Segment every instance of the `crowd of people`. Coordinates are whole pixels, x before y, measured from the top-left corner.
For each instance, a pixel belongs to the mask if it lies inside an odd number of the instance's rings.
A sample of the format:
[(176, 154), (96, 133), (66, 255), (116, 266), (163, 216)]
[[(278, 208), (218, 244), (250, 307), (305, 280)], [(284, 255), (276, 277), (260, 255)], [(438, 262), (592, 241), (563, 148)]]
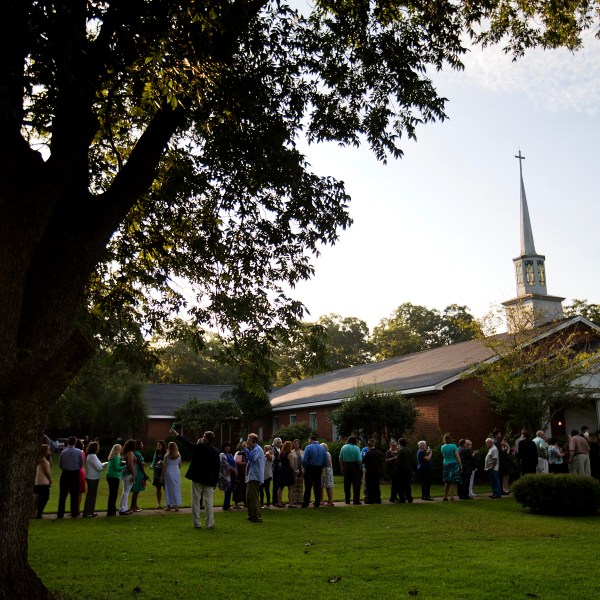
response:
[[(233, 454), (231, 442), (223, 442), (220, 453), (214, 446), (214, 435), (210, 430), (194, 443), (170, 429), (178, 442), (159, 440), (150, 466), (157, 510), (178, 511), (182, 504), (180, 471), (182, 464), (178, 443), (190, 451), (192, 458), (185, 477), (191, 481), (192, 491), (191, 511), (194, 527), (201, 528), (201, 511), (205, 510), (205, 527), (214, 528), (213, 494), (217, 487), (224, 492), (223, 511), (247, 510), (249, 521), (262, 522), (262, 511), (272, 508), (300, 508), (333, 506), (333, 460), (326, 443), (320, 443), (313, 434), (303, 449), (300, 440), (284, 441), (278, 437), (262, 448), (255, 433), (239, 444)], [(63, 519), (69, 495), (71, 517), (95, 517), (98, 483), (105, 472), (109, 490), (106, 517), (125, 516), (141, 511), (137, 500), (149, 482), (141, 440), (116, 440), (105, 463), (98, 459), (99, 443), (95, 440), (90, 441), (84, 451), (83, 441), (72, 436), (58, 458), (61, 471), (57, 517)], [(412, 480), (416, 472), (420, 484), (422, 501), (431, 501), (432, 466), (433, 450), (425, 440), (419, 441), (416, 453), (409, 447), (407, 439), (392, 440), (387, 451), (382, 453), (371, 438), (362, 449), (356, 437), (350, 436), (339, 451), (339, 465), (343, 480), (345, 504), (378, 504), (382, 503), (380, 483), (385, 474), (390, 481), (390, 503), (413, 503)], [(517, 471), (522, 475), (534, 473), (576, 473), (600, 479), (600, 459), (598, 439), (586, 426), (579, 431), (574, 430), (563, 444), (555, 438), (546, 439), (545, 431), (537, 431), (534, 439), (525, 429), (512, 446), (497, 429), (484, 441), (487, 448), (483, 463), (491, 488), (490, 498), (497, 499), (509, 494), (510, 477)], [(473, 486), (478, 463), (471, 439), (460, 439), (456, 445), (450, 434), (445, 434), (440, 450), (444, 491), (442, 501), (465, 500), (474, 498)], [(33, 517), (41, 519), (48, 500), (52, 479), (50, 466), (51, 446), (43, 443), (38, 456), (34, 487)], [(81, 514), (82, 494), (86, 500)]]

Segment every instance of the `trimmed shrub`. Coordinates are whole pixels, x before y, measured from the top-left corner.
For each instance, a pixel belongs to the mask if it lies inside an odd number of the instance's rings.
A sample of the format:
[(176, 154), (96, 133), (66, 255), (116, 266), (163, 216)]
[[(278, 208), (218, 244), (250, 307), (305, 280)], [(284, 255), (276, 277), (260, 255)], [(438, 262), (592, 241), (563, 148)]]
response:
[(522, 477), (510, 487), (516, 500), (525, 507), (530, 508), (534, 513), (554, 515), (586, 515), (595, 514), (600, 506), (600, 484), (595, 478), (571, 474), (535, 474)]
[(339, 456), (340, 451), (345, 442), (338, 441), (334, 442), (326, 442), (328, 446), (328, 449), (331, 455), (332, 459), (332, 464), (335, 475), (340, 475)]
[(300, 439), (302, 447), (308, 441), (308, 437), (315, 432), (305, 423), (298, 423), (282, 427), (273, 434), (273, 438), (279, 437), (284, 441), (288, 440), (292, 441), (295, 439)]

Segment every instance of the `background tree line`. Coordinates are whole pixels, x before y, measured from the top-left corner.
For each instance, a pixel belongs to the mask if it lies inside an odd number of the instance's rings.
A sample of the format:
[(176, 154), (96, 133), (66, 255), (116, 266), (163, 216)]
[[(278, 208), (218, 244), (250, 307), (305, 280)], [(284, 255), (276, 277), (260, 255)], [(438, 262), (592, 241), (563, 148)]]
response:
[[(224, 401), (234, 417), (247, 416), (246, 421), (263, 415), (269, 410), (268, 396), (271, 390), (317, 374), (469, 340), (480, 334), (480, 325), (466, 306), (452, 304), (442, 311), (404, 302), (370, 332), (366, 322), (358, 318), (331, 314), (320, 317), (315, 323), (301, 322), (286, 333), (280, 332), (258, 347), (235, 345), (210, 332), (204, 332), (181, 320), (175, 321), (162, 337), (145, 340), (138, 330), (129, 333), (129, 343), (102, 347), (80, 373), (50, 413), (49, 431), (64, 433), (71, 429), (100, 435), (129, 434), (146, 419), (147, 409), (143, 396), (144, 383), (233, 385), (233, 390)], [(581, 315), (600, 325), (600, 305), (574, 299), (565, 309), (565, 316)], [(215, 420), (209, 408), (206, 416), (202, 410), (190, 418), (208, 423)]]

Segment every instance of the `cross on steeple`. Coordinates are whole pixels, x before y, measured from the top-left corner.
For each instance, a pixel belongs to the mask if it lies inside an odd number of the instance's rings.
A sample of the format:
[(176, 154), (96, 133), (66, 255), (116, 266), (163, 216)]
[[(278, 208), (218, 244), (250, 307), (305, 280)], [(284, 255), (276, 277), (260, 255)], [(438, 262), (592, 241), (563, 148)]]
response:
[(515, 155), (515, 159), (516, 157), (519, 161), (521, 176), (522, 174), (522, 160), (525, 160), (525, 157), (521, 155), (521, 151), (519, 148), (519, 152), (518, 155)]

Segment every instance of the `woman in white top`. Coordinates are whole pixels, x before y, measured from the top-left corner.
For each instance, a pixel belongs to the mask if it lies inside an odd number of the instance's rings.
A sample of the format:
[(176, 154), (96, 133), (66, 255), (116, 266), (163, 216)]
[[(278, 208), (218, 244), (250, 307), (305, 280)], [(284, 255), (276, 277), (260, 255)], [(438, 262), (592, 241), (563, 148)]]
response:
[(89, 444), (87, 449), (85, 466), (86, 472), (87, 491), (85, 501), (83, 513), (83, 518), (97, 516), (95, 512), (95, 506), (98, 486), (102, 473), (103, 465), (97, 457), (97, 453), (99, 449), (99, 443), (94, 441)]
[(334, 506), (333, 497), (334, 478), (331, 455), (328, 450), (328, 447), (326, 443), (319, 444), (325, 449), (327, 456), (327, 466), (323, 469), (322, 476), (322, 489), (321, 496), (322, 500), (321, 504), (323, 505), (325, 496), (322, 490), (326, 490), (328, 499), (327, 506)]
[[(260, 500), (262, 508), (270, 508), (271, 502), (271, 484), (273, 477), (273, 459), (272, 446), (268, 444), (264, 446), (265, 461), (264, 472), (264, 483), (260, 485)], [(264, 501), (266, 494), (266, 504)]]

